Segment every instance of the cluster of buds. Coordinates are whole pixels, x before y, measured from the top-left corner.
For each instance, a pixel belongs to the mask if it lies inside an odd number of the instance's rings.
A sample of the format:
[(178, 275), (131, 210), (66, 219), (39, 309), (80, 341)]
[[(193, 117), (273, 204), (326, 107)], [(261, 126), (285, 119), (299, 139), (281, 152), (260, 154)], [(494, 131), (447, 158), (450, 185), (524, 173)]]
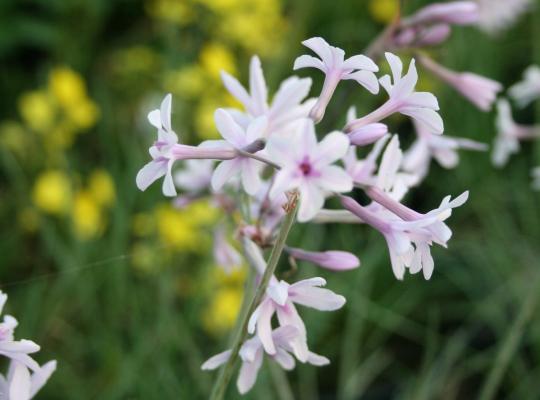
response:
[[(9, 360), (9, 370), (5, 377), (0, 374), (0, 398), (4, 399), (21, 400), (28, 400), (34, 397), (39, 390), (43, 387), (56, 368), (56, 361), (50, 361), (41, 366), (29, 355), (40, 351), (40, 346), (30, 340), (14, 340), (14, 331), (18, 324), (17, 320), (13, 316), (5, 315), (3, 320), (0, 324), (0, 354)], [(0, 313), (1, 313), (7, 300), (7, 295), (0, 291)]]
[[(418, 185), (426, 175), (432, 157), (448, 168), (458, 163), (457, 148), (481, 150), (484, 146), (475, 142), (443, 136), (444, 127), (436, 97), (432, 93), (415, 91), (418, 78), (415, 60), (411, 61), (405, 74), (401, 58), (389, 52), (384, 54), (392, 73), (378, 78), (379, 66), (370, 58), (362, 54), (346, 58), (343, 49), (332, 46), (319, 36), (302, 42), (318, 56), (302, 55), (294, 61), (294, 69), (315, 68), (325, 73), (322, 93), (315, 99), (308, 99), (312, 79), (291, 77), (283, 81), (270, 103), (261, 63), (257, 57), (251, 59), (248, 89), (230, 74), (222, 73), (222, 80), (228, 91), (243, 105), (243, 109), (216, 109), (214, 121), (223, 139), (206, 141), (195, 146), (180, 143), (171, 125), (171, 96), (167, 95), (158, 110), (150, 112), (148, 119), (157, 130), (157, 140), (150, 149), (151, 161), (139, 171), (136, 181), (141, 191), (163, 176), (163, 194), (176, 197), (174, 201), (179, 207), (207, 195), (228, 215), (243, 215), (240, 224), (237, 218), (216, 228), (214, 256), (226, 272), (241, 264), (242, 256), (236, 249), (242, 247), (244, 257), (252, 268), (255, 284), (262, 290), (245, 321), (242, 343), (209, 359), (202, 368), (206, 370), (214, 369), (239, 357), (242, 363), (237, 383), (239, 392), (245, 393), (253, 386), (265, 355), (287, 370), (294, 368), (296, 361), (321, 366), (329, 363), (328, 359), (309, 350), (307, 329), (297, 309), (298, 305), (324, 311), (334, 311), (345, 305), (345, 298), (325, 288), (326, 281), (321, 276), (290, 283), (280, 278), (270, 268), (285, 225), (295, 217), (299, 223), (348, 223), (365, 224), (379, 231), (387, 242), (393, 273), (401, 281), (407, 273), (421, 273), (429, 280), (435, 267), (430, 248), (434, 243), (446, 247), (452, 233), (445, 222), (454, 210), (467, 200), (467, 191), (452, 201), (448, 195), (436, 209), (425, 213), (416, 212), (401, 202), (409, 189)], [(369, 114), (358, 117), (353, 107), (348, 111), (346, 126), (319, 137), (315, 126), (321, 121), (337, 87), (344, 80), (353, 80), (372, 94), (378, 94), (381, 85), (389, 98)], [(333, 271), (345, 271), (360, 267), (360, 261), (355, 254), (339, 250), (316, 251), (283, 245), (281, 249), (289, 255), (289, 259), (305, 261)], [(397, 113), (410, 117), (418, 128), (418, 140), (406, 153), (401, 150), (398, 136), (389, 134), (385, 119)], [(364, 192), (371, 201), (363, 206), (355, 198), (355, 190)], [(325, 209), (328, 198), (336, 198), (341, 209)], [(185, 160), (183, 169), (173, 174), (173, 167), (179, 160)], [(358, 150), (372, 146), (365, 158), (359, 158)], [(265, 250), (273, 248), (269, 261), (265, 261)], [(239, 245), (233, 245), (227, 237), (237, 237)], [(177, 188), (183, 193), (177, 197)]]
[[(492, 157), (493, 164), (498, 167), (502, 167), (506, 165), (511, 155), (519, 152), (521, 142), (535, 140), (540, 138), (540, 125), (526, 125), (515, 122), (513, 117), (511, 105), (509, 100), (505, 98), (501, 98), (497, 103), (497, 116), (496, 121), (497, 135), (494, 142)], [(514, 101), (517, 106), (521, 108), (525, 107), (534, 101), (540, 98), (540, 67), (533, 65), (526, 69), (523, 75), (523, 80), (510, 87), (508, 91), (509, 97)], [(533, 184), (533, 188), (538, 189), (540, 185), (538, 183), (538, 168), (532, 170)]]

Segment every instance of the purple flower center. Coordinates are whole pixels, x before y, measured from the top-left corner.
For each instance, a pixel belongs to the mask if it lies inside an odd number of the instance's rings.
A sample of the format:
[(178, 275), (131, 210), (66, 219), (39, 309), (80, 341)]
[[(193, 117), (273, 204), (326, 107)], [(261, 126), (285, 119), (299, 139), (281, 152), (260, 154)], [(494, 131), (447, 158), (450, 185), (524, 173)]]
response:
[(312, 167), (312, 166), (308, 159), (306, 158), (300, 163), (299, 168), (304, 176), (307, 176), (311, 174), (313, 170)]

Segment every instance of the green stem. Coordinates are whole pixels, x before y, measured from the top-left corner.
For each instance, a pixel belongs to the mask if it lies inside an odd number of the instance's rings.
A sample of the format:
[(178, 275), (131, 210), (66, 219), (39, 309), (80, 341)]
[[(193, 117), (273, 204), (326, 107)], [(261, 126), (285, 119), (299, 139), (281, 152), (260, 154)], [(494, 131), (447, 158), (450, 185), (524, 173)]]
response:
[(235, 339), (231, 349), (231, 354), (227, 362), (221, 370), (217, 380), (214, 385), (210, 398), (212, 400), (222, 400), (232, 376), (236, 362), (238, 358), (240, 349), (247, 336), (247, 326), (250, 317), (262, 299), (265, 293), (271, 278), (274, 273), (285, 245), (286, 240), (295, 219), (297, 206), (297, 192), (290, 195), (289, 200), (286, 206), (287, 213), (282, 224), (275, 243), (270, 255), (266, 269), (248, 309), (248, 312), (241, 316), (242, 320), (237, 331)]

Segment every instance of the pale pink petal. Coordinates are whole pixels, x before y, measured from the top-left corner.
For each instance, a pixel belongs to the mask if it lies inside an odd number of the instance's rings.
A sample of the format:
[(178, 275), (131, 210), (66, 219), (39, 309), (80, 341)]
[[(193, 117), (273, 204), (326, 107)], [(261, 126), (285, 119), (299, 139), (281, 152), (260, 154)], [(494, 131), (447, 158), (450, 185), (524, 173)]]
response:
[(330, 360), (327, 358), (323, 356), (317, 354), (310, 351), (308, 354), (307, 362), (312, 365), (317, 366), (324, 366), (330, 364)]
[(294, 369), (295, 365), (295, 361), (293, 357), (288, 353), (284, 350), (280, 348), (278, 348), (276, 353), (273, 357), (273, 358), (282, 368), (286, 370), (290, 370)]
[(168, 163), (167, 170), (163, 183), (162, 190), (164, 195), (169, 197), (173, 197), (177, 195), (177, 193), (172, 176), (172, 172), (171, 171), (174, 160), (170, 160)]
[(268, 118), (265, 116), (261, 116), (252, 121), (249, 125), (247, 129), (246, 136), (246, 143), (249, 144), (253, 142), (258, 139), (264, 138), (268, 124)]
[(167, 94), (161, 104), (160, 112), (161, 122), (166, 131), (172, 131), (171, 120), (172, 95), (171, 94)]
[(430, 108), (434, 110), (439, 110), (438, 100), (432, 93), (426, 92), (416, 92), (412, 94), (407, 98), (407, 105), (410, 106), (417, 107)]
[(372, 59), (364, 55), (356, 55), (347, 59), (343, 64), (343, 69), (364, 70), (374, 72), (378, 72), (379, 70), (378, 66), (374, 62)]
[(334, 165), (331, 165), (326, 167), (320, 171), (320, 176), (317, 180), (317, 184), (322, 188), (328, 191), (340, 192), (342, 193), (351, 191), (353, 188), (353, 182), (351, 176), (345, 172), (342, 168)]
[(30, 373), (26, 366), (18, 362), (14, 362), (9, 381), (9, 400), (29, 400), (31, 391), (31, 380)]
[(231, 354), (231, 350), (227, 350), (212, 357), (205, 361), (201, 367), (202, 370), (213, 370), (217, 368), (227, 362)]
[(225, 160), (220, 163), (216, 168), (212, 176), (211, 183), (212, 188), (214, 191), (218, 191), (236, 174), (240, 171), (240, 163), (236, 160)]
[(401, 59), (392, 53), (386, 51), (385, 56), (387, 60), (387, 61), (390, 66), (394, 83), (398, 82), (401, 79), (403, 70), (403, 65)]
[(271, 200), (277, 199), (285, 193), (290, 190), (294, 188), (298, 185), (298, 178), (296, 178), (290, 170), (282, 169), (275, 175), (271, 190), (270, 189), (269, 196)]
[(267, 98), (268, 96), (266, 84), (263, 73), (260, 60), (257, 56), (253, 56), (250, 63), (250, 88), (252, 104), (254, 109), (252, 113), (256, 116), (262, 115), (267, 109)]
[(244, 189), (249, 195), (253, 196), (258, 192), (261, 187), (262, 183), (259, 173), (261, 168), (260, 162), (250, 159), (241, 160), (241, 174), (242, 184)]
[[(340, 131), (335, 131), (326, 135), (318, 145), (314, 155), (312, 149), (306, 149), (306, 154), (313, 154), (316, 163), (329, 164), (334, 162), (344, 157), (348, 151), (350, 143), (348, 137)], [(315, 135), (313, 129), (313, 136)]]
[(289, 295), (291, 299), (294, 303), (299, 304), (322, 311), (333, 311), (343, 307), (347, 300), (342, 296), (336, 294), (330, 290), (318, 287), (308, 286), (299, 286), (295, 287), (291, 287)]
[(263, 354), (262, 350), (259, 350), (256, 355), (254, 362), (243, 362), (240, 369), (238, 378), (237, 383), (237, 387), (240, 394), (245, 394), (252, 388), (256, 381), (257, 375), (263, 361)]
[(302, 42), (303, 45), (309, 48), (319, 56), (325, 65), (332, 65), (333, 61), (333, 56), (332, 51), (330, 46), (323, 38), (319, 37), (314, 37), (309, 39)]
[(314, 184), (308, 182), (304, 182), (300, 188), (300, 202), (298, 214), (298, 222), (307, 222), (315, 216), (319, 210), (323, 208), (324, 202), (324, 195), (318, 187)]
[(311, 68), (309, 67), (320, 69), (322, 72), (326, 72), (323, 62), (315, 57), (308, 55), (302, 55), (297, 58), (294, 63), (293, 70), (296, 70), (304, 68)]
[(215, 119), (215, 123), (218, 130), (224, 139), (225, 139), (233, 145), (238, 148), (240, 148), (248, 144), (246, 141), (245, 133), (243, 129), (236, 122), (229, 113), (228, 113), (223, 109), (217, 109), (214, 115)]
[(160, 110), (157, 109), (150, 112), (149, 112), (147, 117), (150, 124), (158, 129), (161, 129), (162, 127)]
[(402, 156), (402, 152), (400, 148), (398, 135), (394, 135), (386, 148), (381, 161), (378, 173), (376, 185), (383, 190), (390, 190), (394, 184), (397, 172), (401, 164)]
[(44, 386), (51, 376), (55, 371), (57, 367), (57, 362), (54, 360), (48, 362), (42, 366), (41, 366), (39, 370), (34, 372), (31, 377), (31, 389), (30, 398), (34, 397), (40, 389)]
[(259, 313), (259, 317), (257, 323), (257, 335), (261, 342), (265, 350), (269, 354), (274, 355), (276, 351), (272, 336), (272, 331), (271, 320), (275, 310), (274, 306), (271, 300), (267, 299), (261, 303), (261, 307)]
[(376, 76), (373, 72), (361, 70), (346, 75), (341, 79), (350, 80), (354, 80), (367, 89), (370, 93), (375, 94), (379, 94), (379, 82)]
[(407, 115), (421, 123), (425, 125), (433, 133), (438, 134), (442, 134), (444, 130), (444, 124), (442, 119), (440, 115), (435, 111), (431, 109), (423, 108), (410, 107), (400, 108), (399, 112), (402, 114)]
[(300, 79), (296, 77), (290, 77), (283, 82), (280, 86), (272, 101), (272, 104), (270, 112), (272, 118), (277, 118), (281, 114), (291, 112), (291, 109), (298, 106), (301, 101), (309, 94), (312, 82), (309, 78)]
[(139, 190), (143, 191), (147, 189), (152, 183), (163, 176), (167, 173), (167, 161), (150, 161), (139, 171), (136, 177), (136, 184)]
[(243, 104), (245, 108), (249, 110), (252, 106), (251, 105), (251, 99), (248, 93), (244, 87), (238, 82), (238, 80), (227, 73), (223, 71), (221, 73), (221, 77), (224, 85), (231, 95)]

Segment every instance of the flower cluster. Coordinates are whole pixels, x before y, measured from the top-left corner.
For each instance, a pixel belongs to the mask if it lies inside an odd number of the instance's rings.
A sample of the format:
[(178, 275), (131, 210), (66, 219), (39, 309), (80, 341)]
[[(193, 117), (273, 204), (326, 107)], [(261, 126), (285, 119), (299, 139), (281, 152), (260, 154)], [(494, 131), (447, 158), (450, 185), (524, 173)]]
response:
[[(344, 51), (317, 37), (303, 41), (318, 57), (303, 54), (294, 61), (294, 69), (314, 68), (325, 74), (323, 89), (317, 99), (308, 99), (312, 79), (293, 76), (285, 80), (270, 101), (261, 61), (255, 56), (251, 59), (248, 88), (224, 71), (221, 75), (224, 86), (244, 108), (218, 108), (213, 116), (222, 139), (205, 141), (197, 145), (183, 143), (171, 125), (172, 97), (167, 94), (159, 108), (148, 113), (148, 120), (157, 132), (157, 139), (150, 148), (151, 161), (140, 170), (135, 179), (139, 189), (144, 190), (163, 177), (162, 191), (165, 196), (175, 197), (174, 204), (182, 208), (198, 199), (207, 198), (229, 218), (216, 228), (214, 239), (214, 257), (227, 274), (242, 264), (242, 256), (236, 249), (242, 246), (244, 258), (252, 268), (253, 280), (260, 292), (245, 322), (244, 342), (204, 362), (203, 369), (213, 369), (241, 357), (242, 365), (237, 384), (240, 392), (245, 393), (253, 386), (265, 355), (287, 370), (293, 369), (296, 361), (324, 366), (329, 360), (309, 350), (308, 331), (296, 306), (303, 306), (322, 311), (333, 311), (345, 306), (345, 298), (325, 288), (326, 281), (319, 276), (290, 283), (276, 273), (275, 251), (285, 251), (292, 261), (306, 261), (333, 271), (345, 271), (360, 267), (360, 261), (355, 254), (339, 250), (316, 251), (287, 246), (279, 239), (285, 226), (295, 218), (301, 223), (331, 223), (350, 222), (366, 224), (379, 231), (388, 244), (392, 269), (397, 279), (404, 279), (406, 271), (415, 274), (421, 271), (427, 280), (433, 275), (434, 263), (430, 250), (434, 243), (446, 247), (452, 233), (445, 222), (454, 210), (467, 200), (468, 191), (452, 201), (448, 195), (438, 208), (426, 213), (415, 212), (401, 202), (409, 189), (418, 185), (426, 175), (432, 157), (448, 168), (457, 165), (459, 148), (483, 150), (484, 146), (476, 142), (442, 136), (444, 128), (436, 97), (431, 93), (415, 91), (418, 75), (414, 58), (404, 75), (402, 60), (389, 51), (385, 55), (392, 75), (377, 76), (380, 67), (366, 55), (356, 55), (346, 58)], [(342, 80), (354, 80), (374, 96), (382, 86), (388, 98), (380, 107), (363, 116), (357, 116), (353, 108), (349, 112), (346, 126), (321, 136), (317, 134), (316, 124), (322, 119), (336, 89)], [(418, 140), (404, 155), (397, 136), (389, 134), (385, 119), (397, 113), (410, 117), (418, 127)], [(371, 201), (363, 206), (355, 199), (354, 189), (363, 191)], [(324, 209), (329, 198), (336, 198), (343, 209)], [(358, 158), (358, 150), (373, 145), (365, 158)], [(270, 259), (266, 260), (266, 249), (273, 247)], [(173, 170), (179, 162), (185, 166), (178, 171)], [(239, 245), (231, 245), (231, 237), (238, 239)]]
[[(13, 317), (9, 315), (5, 315), (3, 320), (0, 324), (0, 354), (9, 360), (9, 372), (4, 376), (0, 375), (0, 398), (4, 399), (21, 400), (28, 400), (34, 397), (38, 391), (42, 388), (56, 369), (56, 361), (50, 361), (41, 366), (29, 355), (40, 351), (40, 346), (30, 340), (23, 339), (19, 340), (14, 340), (14, 331), (18, 324), (17, 320)], [(1, 313), (7, 300), (7, 295), (0, 291), (0, 313)]]

